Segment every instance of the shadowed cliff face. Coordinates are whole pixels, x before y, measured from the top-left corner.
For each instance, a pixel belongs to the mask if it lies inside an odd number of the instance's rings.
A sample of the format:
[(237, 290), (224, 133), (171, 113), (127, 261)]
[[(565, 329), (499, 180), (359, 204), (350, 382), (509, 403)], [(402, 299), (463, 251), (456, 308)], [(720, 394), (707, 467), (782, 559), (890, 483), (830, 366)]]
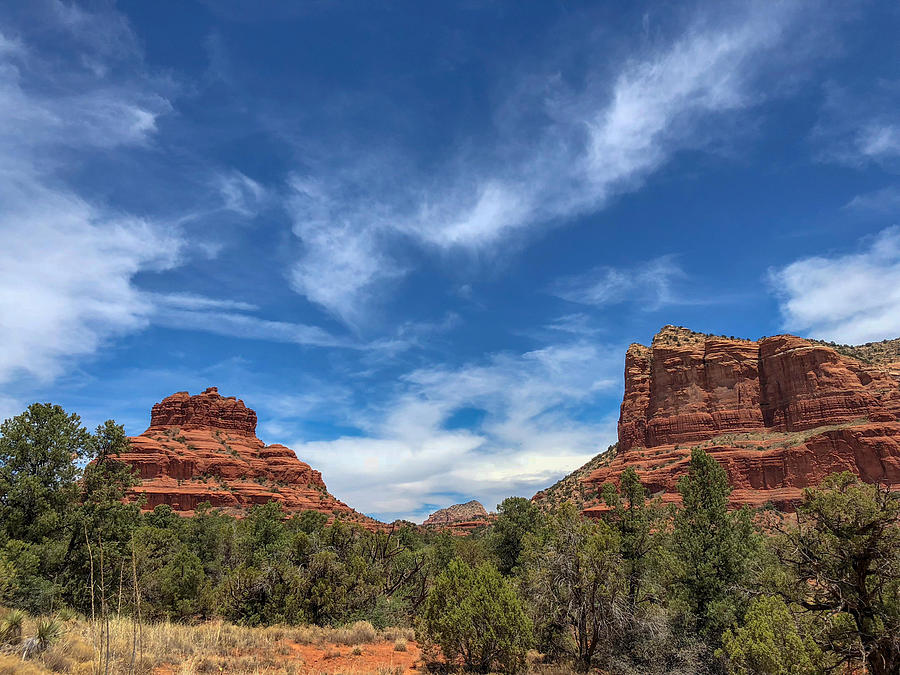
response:
[(160, 504), (169, 504), (177, 511), (188, 514), (203, 502), (238, 513), (255, 504), (277, 501), (288, 511), (311, 509), (370, 525), (375, 523), (329, 494), (320, 473), (298, 459), (294, 451), (280, 444), (265, 445), (255, 434), (257, 420), (256, 413), (236, 397), (222, 397), (213, 386), (197, 396), (182, 392), (171, 395), (153, 406), (150, 426), (141, 436), (131, 437), (131, 450), (119, 458), (133, 465), (142, 481), (132, 492), (133, 499), (146, 499), (143, 508), (151, 509)]
[(608, 465), (593, 472), (585, 481), (594, 487), (617, 480), (623, 468), (633, 466), (651, 491), (668, 500), (677, 500), (676, 483), (685, 470), (692, 446), (704, 447), (725, 467), (734, 486), (733, 503), (759, 505), (769, 502), (788, 509), (801, 497), (802, 488), (814, 485), (831, 472), (849, 470), (869, 481), (900, 485), (900, 383), (894, 370), (884, 364), (863, 362), (825, 345), (786, 335), (751, 341), (698, 334), (679, 327), (667, 326), (655, 337), (651, 346), (631, 345), (625, 358), (625, 390), (619, 422), (619, 453)]

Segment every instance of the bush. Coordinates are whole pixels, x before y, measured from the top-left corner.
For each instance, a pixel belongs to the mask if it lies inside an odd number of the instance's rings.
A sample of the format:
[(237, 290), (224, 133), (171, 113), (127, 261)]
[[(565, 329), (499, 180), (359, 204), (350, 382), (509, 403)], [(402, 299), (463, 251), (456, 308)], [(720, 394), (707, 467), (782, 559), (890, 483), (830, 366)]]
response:
[(474, 568), (455, 558), (437, 578), (427, 600), (422, 627), (425, 641), (436, 642), (449, 662), (461, 661), (466, 670), (481, 673), (496, 671), (514, 673), (524, 668), (526, 653), (532, 642), (532, 625), (523, 610), (515, 590), (500, 574), (494, 566), (485, 562)]
[(350, 646), (373, 643), (376, 640), (377, 634), (373, 625), (367, 621), (356, 621), (351, 626), (339, 630), (335, 635), (336, 642)]
[(753, 601), (741, 625), (733, 630), (726, 630), (722, 638), (723, 646), (721, 652), (730, 658), (730, 671), (738, 673), (762, 673), (774, 675), (789, 674), (816, 673), (825, 671), (822, 653), (809, 636), (801, 634), (787, 606), (782, 599), (776, 596), (763, 596)]

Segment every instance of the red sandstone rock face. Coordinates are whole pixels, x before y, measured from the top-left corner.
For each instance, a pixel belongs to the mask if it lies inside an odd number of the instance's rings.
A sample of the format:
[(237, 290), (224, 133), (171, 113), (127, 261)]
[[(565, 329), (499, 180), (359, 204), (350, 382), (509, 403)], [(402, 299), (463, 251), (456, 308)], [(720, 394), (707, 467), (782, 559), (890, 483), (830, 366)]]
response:
[(152, 407), (150, 429), (159, 429), (171, 427), (178, 427), (184, 429), (216, 429), (242, 435), (255, 436), (257, 420), (255, 411), (246, 407), (243, 401), (232, 397), (221, 397), (216, 387), (211, 387), (198, 395), (190, 396), (188, 392), (179, 392), (167, 397)]
[(676, 482), (686, 469), (692, 446), (704, 447), (725, 467), (734, 488), (732, 503), (758, 505), (770, 502), (787, 509), (801, 497), (803, 488), (817, 484), (831, 472), (848, 470), (872, 482), (879, 481), (900, 487), (900, 380), (889, 367), (863, 363), (823, 345), (788, 335), (753, 341), (700, 335), (682, 328), (667, 326), (655, 337), (651, 347), (632, 345), (627, 351), (625, 363), (625, 390), (619, 422), (619, 451), (610, 464), (593, 472), (585, 481), (596, 487), (605, 482), (616, 482), (624, 467), (633, 466), (650, 490), (668, 500), (677, 500)]
[(292, 450), (280, 444), (266, 445), (256, 437), (256, 413), (235, 397), (222, 397), (214, 386), (195, 396), (182, 392), (176, 393), (153, 406), (150, 426), (141, 436), (131, 437), (131, 452), (121, 455), (120, 459), (134, 465), (142, 483), (131, 491), (133, 498), (145, 498), (144, 509), (152, 509), (161, 504), (170, 504), (177, 512), (190, 513), (203, 502), (238, 513), (251, 505), (277, 501), (288, 511), (312, 509), (371, 527), (377, 523), (357, 512), (328, 493), (320, 473), (298, 459)]
[(464, 534), (478, 528), (489, 525), (495, 517), (486, 511), (481, 503), (476, 500), (472, 500), (464, 504), (457, 504), (434, 512), (423, 523), (423, 527), (447, 530), (455, 534)]

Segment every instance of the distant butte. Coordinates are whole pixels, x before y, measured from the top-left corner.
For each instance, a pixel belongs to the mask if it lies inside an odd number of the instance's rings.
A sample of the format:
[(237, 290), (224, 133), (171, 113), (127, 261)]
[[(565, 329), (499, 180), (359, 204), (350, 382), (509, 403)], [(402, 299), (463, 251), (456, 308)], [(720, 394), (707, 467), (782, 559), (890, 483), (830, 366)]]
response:
[(487, 512), (482, 504), (476, 500), (472, 500), (463, 504), (456, 504), (432, 513), (423, 523), (423, 527), (449, 531), (456, 534), (464, 534), (473, 530), (489, 525), (495, 520), (496, 516)]
[(241, 399), (220, 396), (216, 387), (210, 387), (200, 394), (191, 396), (186, 392), (174, 393), (152, 407), (150, 427), (139, 436), (131, 437), (130, 451), (121, 455), (120, 460), (134, 465), (142, 483), (131, 491), (131, 499), (145, 499), (143, 508), (150, 510), (161, 504), (167, 504), (180, 513), (189, 516), (203, 501), (237, 515), (253, 505), (276, 501), (287, 511), (314, 510), (373, 528), (378, 522), (355, 511), (328, 492), (319, 472), (297, 458), (293, 450), (279, 444), (266, 445), (256, 435), (257, 415)]

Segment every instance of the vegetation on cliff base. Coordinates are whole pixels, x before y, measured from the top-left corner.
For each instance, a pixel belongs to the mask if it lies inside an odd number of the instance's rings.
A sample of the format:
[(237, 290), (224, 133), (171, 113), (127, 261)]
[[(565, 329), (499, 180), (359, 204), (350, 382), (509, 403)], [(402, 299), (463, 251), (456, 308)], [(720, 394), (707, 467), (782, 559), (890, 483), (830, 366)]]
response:
[[(600, 495), (608, 507), (599, 520), (587, 520), (572, 505), (548, 514), (521, 497), (504, 500), (494, 527), (461, 538), (404, 524), (375, 533), (312, 511), (287, 516), (275, 502), (254, 507), (240, 520), (203, 506), (190, 518), (182, 518), (165, 505), (143, 514), (122, 498), (136, 479), (116, 457), (128, 444), (122, 428), (110, 421), (89, 434), (77, 417), (49, 404), (37, 404), (0, 426), (0, 604), (49, 618), (28, 658), (64, 673), (74, 669), (51, 663), (58, 626), (69, 634), (87, 624), (100, 641), (91, 652), (95, 664), (122, 647), (113, 631), (124, 622), (132, 628), (132, 652), (147, 644), (141, 634), (172, 622), (191, 625), (224, 620), (243, 626), (328, 626), (347, 631), (370, 625), (372, 631), (415, 626), (421, 643), (441, 645), (444, 667), (512, 671), (526, 667), (526, 648), (535, 645), (544, 661), (616, 673), (818, 672), (830, 668), (866, 669), (878, 675), (900, 670), (900, 499), (847, 473), (828, 478), (819, 489), (808, 490), (795, 524), (785, 523), (763, 535), (752, 512), (726, 510), (730, 490), (721, 467), (699, 447), (693, 451), (687, 475), (679, 485), (684, 504), (674, 508), (649, 499), (635, 472), (624, 472), (620, 486), (605, 486)], [(17, 614), (5, 614), (0, 629), (0, 649), (21, 656), (32, 629)]]

